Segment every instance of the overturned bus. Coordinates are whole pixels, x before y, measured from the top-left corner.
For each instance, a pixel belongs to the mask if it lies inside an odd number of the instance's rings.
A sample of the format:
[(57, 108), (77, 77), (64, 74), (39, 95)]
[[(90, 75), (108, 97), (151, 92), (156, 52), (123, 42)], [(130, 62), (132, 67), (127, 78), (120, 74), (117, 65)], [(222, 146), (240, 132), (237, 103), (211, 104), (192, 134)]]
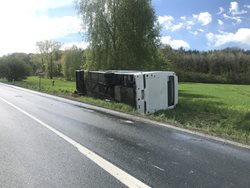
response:
[(148, 114), (153, 113), (160, 110), (171, 109), (177, 105), (178, 101), (178, 78), (174, 72), (160, 71), (149, 72), (112, 70), (110, 71), (93, 71), (85, 72), (82, 70), (78, 70), (76, 73), (76, 85), (77, 93), (81, 95), (85, 95), (97, 98), (103, 99), (107, 99), (127, 104), (132, 106), (136, 108), (138, 112), (144, 114)]

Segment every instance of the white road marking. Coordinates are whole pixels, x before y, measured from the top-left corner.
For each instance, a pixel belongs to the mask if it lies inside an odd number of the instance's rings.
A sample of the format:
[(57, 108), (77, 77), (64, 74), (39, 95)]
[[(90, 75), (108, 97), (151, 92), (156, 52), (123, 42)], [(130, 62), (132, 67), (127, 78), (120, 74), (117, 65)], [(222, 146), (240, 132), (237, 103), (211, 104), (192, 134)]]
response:
[(86, 109), (84, 110), (91, 113), (94, 113), (94, 110)]
[(114, 141), (114, 138), (109, 137), (108, 140), (110, 141)]
[(134, 122), (129, 120), (122, 120), (122, 122), (129, 124), (134, 124)]
[(189, 174), (193, 174), (195, 172), (192, 170), (190, 170)]
[(111, 163), (82, 145), (78, 143), (72, 139), (55, 129), (50, 126), (32, 115), (13, 104), (4, 99), (5, 98), (0, 97), (0, 99), (17, 110), (21, 112), (27, 116), (43, 126), (51, 131), (78, 149), (79, 152), (92, 161), (96, 164), (114, 177), (122, 183), (128, 187), (135, 188), (149, 188), (149, 186), (137, 179), (118, 167)]
[(161, 171), (165, 171), (165, 170), (155, 165), (153, 165), (151, 166)]

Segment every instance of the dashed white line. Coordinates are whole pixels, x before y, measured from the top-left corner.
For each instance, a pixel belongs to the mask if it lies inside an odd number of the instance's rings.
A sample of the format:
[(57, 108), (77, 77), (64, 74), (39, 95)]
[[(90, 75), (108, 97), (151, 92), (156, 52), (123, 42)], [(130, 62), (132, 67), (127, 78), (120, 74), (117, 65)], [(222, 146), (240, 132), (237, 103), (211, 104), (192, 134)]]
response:
[(62, 133), (45, 123), (32, 115), (13, 104), (4, 99), (5, 98), (0, 97), (1, 100), (24, 114), (38, 123), (51, 131), (72, 145), (77, 148), (79, 152), (99, 166), (122, 183), (128, 187), (135, 188), (149, 188), (149, 186), (137, 179), (118, 167), (113, 164), (95, 153), (90, 150)]

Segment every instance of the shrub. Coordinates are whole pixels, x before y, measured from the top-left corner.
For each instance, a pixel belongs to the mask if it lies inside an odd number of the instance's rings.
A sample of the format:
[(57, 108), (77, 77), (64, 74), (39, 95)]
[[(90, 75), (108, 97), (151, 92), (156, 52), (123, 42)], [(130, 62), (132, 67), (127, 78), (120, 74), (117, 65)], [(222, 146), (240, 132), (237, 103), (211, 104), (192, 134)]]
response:
[(2, 60), (1, 58), (0, 67), (1, 71), (0, 72), (0, 77), (5, 78), (9, 81), (16, 80), (20, 80), (24, 79), (28, 76), (29, 76), (31, 71), (31, 67), (26, 64), (25, 63), (23, 60), (18, 59), (14, 57), (6, 56), (5, 58), (4, 56)]
[(184, 82), (191, 82), (208, 83), (228, 83), (228, 79), (227, 81), (224, 77), (210, 74), (202, 73), (192, 72), (176, 71), (177, 75), (179, 79), (179, 81)]

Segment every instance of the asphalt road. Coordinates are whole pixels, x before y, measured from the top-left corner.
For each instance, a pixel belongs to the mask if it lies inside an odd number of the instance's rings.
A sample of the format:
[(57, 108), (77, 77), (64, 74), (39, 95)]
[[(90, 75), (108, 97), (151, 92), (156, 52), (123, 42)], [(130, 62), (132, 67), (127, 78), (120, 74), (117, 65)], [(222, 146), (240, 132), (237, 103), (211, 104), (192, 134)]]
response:
[[(11, 187), (47, 187), (106, 187), (119, 187), (134, 186), (133, 182), (139, 181), (141, 187), (227, 187), (250, 187), (250, 150), (234, 146), (228, 145), (199, 136), (160, 126), (122, 118), (82, 107), (77, 104), (49, 97), (0, 84), (0, 187), (6, 188)], [(123, 174), (115, 170), (123, 170)]]

